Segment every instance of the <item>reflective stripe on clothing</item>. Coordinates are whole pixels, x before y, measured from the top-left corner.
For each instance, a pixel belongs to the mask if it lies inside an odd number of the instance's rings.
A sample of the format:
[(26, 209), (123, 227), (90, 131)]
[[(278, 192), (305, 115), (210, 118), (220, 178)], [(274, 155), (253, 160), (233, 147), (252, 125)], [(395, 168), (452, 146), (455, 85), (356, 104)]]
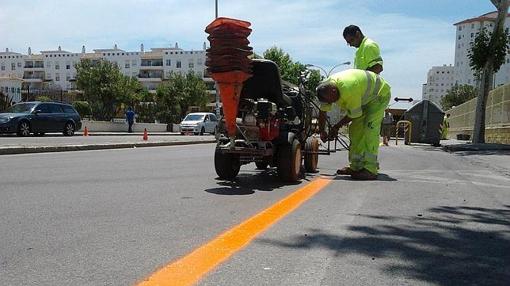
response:
[(367, 80), (367, 86), (364, 94), (362, 100), (362, 105), (366, 105), (367, 104), (378, 96), (379, 91), (381, 87), (381, 79), (379, 75), (375, 74), (375, 87), (372, 89), (374, 78), (370, 72), (369, 71), (365, 71)]
[(332, 110), (333, 104), (338, 106), (341, 110), (345, 111), (348, 117), (352, 119), (357, 118), (362, 116), (364, 112), (364, 108), (381, 94), (390, 92), (390, 86), (380, 77), (373, 72), (355, 69), (352, 69), (333, 74), (328, 80), (335, 84), (340, 93), (340, 97), (337, 102), (331, 104), (321, 103), (321, 110), (327, 112)]

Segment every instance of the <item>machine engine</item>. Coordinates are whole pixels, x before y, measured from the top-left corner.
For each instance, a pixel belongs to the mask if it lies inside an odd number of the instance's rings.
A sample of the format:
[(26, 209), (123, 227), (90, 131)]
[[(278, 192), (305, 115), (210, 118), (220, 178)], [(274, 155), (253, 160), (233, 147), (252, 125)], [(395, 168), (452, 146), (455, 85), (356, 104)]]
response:
[(255, 100), (251, 99), (242, 99), (239, 110), (240, 120), (238, 123), (239, 127), (249, 141), (271, 141), (279, 136), (279, 132), (281, 117), (280, 119), (277, 106), (275, 103), (263, 98)]

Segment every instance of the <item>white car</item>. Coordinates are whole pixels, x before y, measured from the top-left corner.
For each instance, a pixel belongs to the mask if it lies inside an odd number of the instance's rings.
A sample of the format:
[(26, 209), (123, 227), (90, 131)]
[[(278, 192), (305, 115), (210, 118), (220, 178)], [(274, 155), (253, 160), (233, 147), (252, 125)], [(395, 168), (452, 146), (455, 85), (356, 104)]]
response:
[(189, 113), (180, 124), (180, 132), (182, 135), (190, 133), (203, 135), (205, 133), (215, 134), (216, 127), (218, 123), (218, 119), (214, 113), (196, 112), (198, 113)]

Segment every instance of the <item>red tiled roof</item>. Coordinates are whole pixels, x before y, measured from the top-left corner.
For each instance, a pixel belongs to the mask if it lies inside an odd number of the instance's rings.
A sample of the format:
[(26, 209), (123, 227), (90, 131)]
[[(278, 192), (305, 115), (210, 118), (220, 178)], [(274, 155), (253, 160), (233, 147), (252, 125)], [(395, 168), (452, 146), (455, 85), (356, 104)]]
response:
[[(474, 22), (489, 21), (494, 21), (497, 17), (497, 11), (493, 11), (482, 15), (475, 18), (470, 18), (454, 24), (454, 26), (460, 25), (461, 24), (465, 24)], [(510, 17), (510, 13), (506, 16), (509, 17)]]

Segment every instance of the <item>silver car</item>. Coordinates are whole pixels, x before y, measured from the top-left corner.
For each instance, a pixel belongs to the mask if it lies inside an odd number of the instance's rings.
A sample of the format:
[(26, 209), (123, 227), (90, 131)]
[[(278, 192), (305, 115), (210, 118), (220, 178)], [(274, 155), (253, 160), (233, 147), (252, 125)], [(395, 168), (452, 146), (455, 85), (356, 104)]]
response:
[(205, 133), (215, 134), (216, 127), (218, 123), (218, 119), (214, 113), (197, 112), (195, 113), (189, 113), (180, 124), (180, 133), (183, 135), (192, 133), (196, 135), (202, 135)]

